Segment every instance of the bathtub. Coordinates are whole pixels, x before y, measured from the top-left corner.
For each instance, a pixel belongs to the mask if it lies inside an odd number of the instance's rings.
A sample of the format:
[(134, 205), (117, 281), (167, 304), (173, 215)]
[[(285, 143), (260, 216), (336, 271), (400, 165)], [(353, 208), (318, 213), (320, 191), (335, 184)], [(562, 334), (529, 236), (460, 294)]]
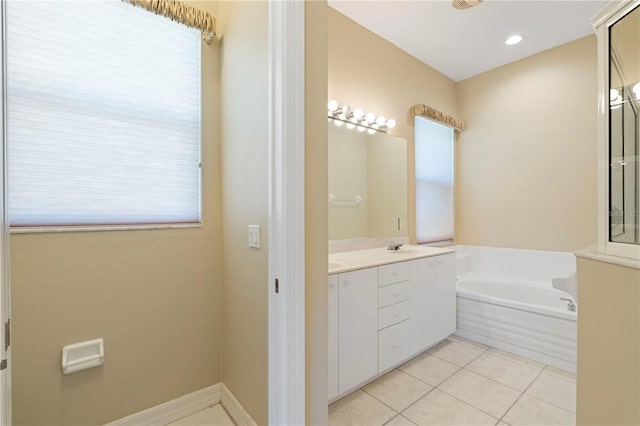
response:
[[(566, 292), (553, 288), (551, 284), (553, 277), (570, 274), (575, 266), (575, 258), (559, 252), (554, 260), (554, 252), (543, 252), (524, 250), (467, 247), (466, 250), (458, 250), (461, 259), (467, 259), (457, 271), (457, 335), (473, 340), (559, 368), (576, 373), (577, 312), (568, 311), (568, 302), (559, 298), (575, 299)], [(492, 262), (487, 263), (482, 260), (491, 258)], [(546, 261), (537, 264), (536, 260), (544, 259)], [(514, 265), (522, 265), (520, 272)], [(499, 269), (500, 264), (504, 264), (504, 270)]]

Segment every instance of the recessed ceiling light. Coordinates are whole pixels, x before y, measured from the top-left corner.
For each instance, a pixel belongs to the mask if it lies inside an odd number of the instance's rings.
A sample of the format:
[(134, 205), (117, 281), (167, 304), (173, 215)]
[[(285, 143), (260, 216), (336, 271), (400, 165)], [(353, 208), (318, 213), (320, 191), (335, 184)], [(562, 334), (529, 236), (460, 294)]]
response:
[(513, 35), (509, 37), (505, 42), (506, 45), (513, 45), (517, 44), (521, 42), (523, 38), (519, 35)]
[(508, 38), (504, 43), (505, 44), (508, 46), (512, 46), (521, 42), (522, 40), (522, 36), (515, 34)]

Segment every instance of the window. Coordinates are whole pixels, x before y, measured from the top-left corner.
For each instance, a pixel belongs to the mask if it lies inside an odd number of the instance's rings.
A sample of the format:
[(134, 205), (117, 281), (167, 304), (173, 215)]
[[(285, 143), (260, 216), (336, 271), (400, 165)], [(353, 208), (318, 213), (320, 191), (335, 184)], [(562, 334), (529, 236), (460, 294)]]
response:
[(7, 117), (8, 135), (9, 219), (12, 226), (38, 226), (200, 223), (200, 35), (198, 31), (119, 1), (8, 1), (7, 6)]
[(415, 163), (416, 185), (416, 239), (418, 244), (453, 241), (454, 233), (454, 205), (453, 182), (453, 129), (417, 115), (415, 121)]

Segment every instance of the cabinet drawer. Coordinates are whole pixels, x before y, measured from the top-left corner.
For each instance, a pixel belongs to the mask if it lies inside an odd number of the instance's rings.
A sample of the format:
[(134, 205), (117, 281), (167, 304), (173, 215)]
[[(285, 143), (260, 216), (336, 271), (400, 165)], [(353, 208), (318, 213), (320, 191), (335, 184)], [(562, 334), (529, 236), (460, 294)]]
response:
[(392, 264), (380, 266), (378, 269), (379, 277), (379, 285), (380, 287), (404, 281), (406, 281), (410, 278), (411, 262), (401, 262)]
[(390, 285), (378, 288), (378, 307), (380, 308), (411, 299), (411, 288), (410, 281), (407, 281), (399, 283)]
[(386, 370), (403, 361), (413, 354), (411, 342), (411, 319), (399, 323), (380, 331), (379, 332), (379, 372)]
[(410, 318), (410, 301), (406, 301), (402, 302), (379, 309), (378, 314), (378, 329), (380, 330)]

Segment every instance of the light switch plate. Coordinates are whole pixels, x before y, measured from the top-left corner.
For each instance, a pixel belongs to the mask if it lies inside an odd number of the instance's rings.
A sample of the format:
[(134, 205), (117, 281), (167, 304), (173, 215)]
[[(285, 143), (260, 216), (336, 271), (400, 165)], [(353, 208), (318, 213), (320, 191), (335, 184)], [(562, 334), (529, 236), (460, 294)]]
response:
[(248, 226), (249, 238), (249, 247), (256, 248), (260, 248), (260, 226), (258, 225), (250, 225)]

